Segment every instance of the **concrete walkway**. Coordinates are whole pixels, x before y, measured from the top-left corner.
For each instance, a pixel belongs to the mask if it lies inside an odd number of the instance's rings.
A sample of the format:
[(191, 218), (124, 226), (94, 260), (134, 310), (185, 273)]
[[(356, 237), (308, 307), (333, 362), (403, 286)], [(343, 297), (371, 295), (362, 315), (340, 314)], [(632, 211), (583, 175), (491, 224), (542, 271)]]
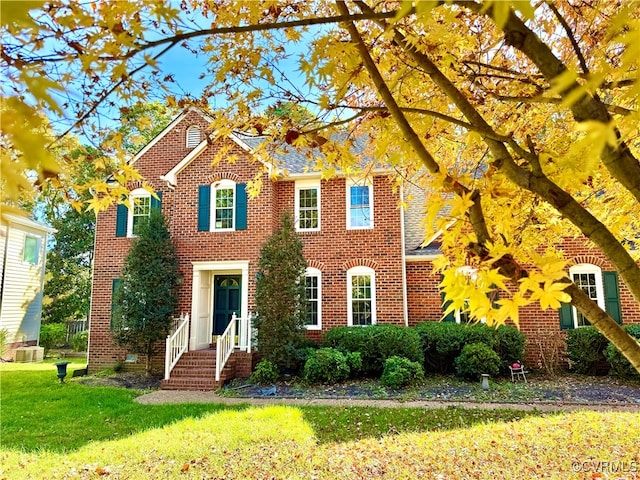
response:
[(423, 400), (407, 401), (383, 399), (379, 400), (347, 398), (312, 398), (308, 399), (275, 397), (253, 398), (225, 397), (212, 392), (180, 391), (160, 390), (135, 398), (138, 403), (144, 404), (197, 403), (218, 403), (230, 405), (248, 404), (257, 406), (280, 405), (307, 406), (350, 406), (392, 408), (422, 408), (426, 409), (445, 408), (450, 406), (475, 409), (512, 409), (526, 411), (531, 411), (535, 410), (543, 412), (585, 410), (606, 411), (617, 412), (621, 411), (632, 412), (640, 412), (640, 404), (620, 403), (606, 403), (594, 404), (543, 402), (519, 403), (467, 402), (450, 401), (433, 401)]

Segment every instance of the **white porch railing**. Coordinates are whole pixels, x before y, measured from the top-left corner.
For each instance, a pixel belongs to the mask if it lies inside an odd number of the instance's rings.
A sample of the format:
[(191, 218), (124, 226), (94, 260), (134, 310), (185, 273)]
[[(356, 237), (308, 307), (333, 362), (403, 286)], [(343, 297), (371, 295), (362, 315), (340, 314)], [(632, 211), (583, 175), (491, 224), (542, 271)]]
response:
[(184, 352), (188, 351), (189, 335), (189, 314), (180, 315), (179, 321), (174, 332), (167, 337), (166, 342), (165, 375), (165, 380), (169, 380), (171, 372)]
[(252, 331), (250, 318), (239, 318), (233, 313), (231, 321), (223, 333), (216, 339), (216, 382), (220, 382), (221, 373), (225, 366), (234, 349), (238, 348), (242, 351), (250, 352), (252, 345)]

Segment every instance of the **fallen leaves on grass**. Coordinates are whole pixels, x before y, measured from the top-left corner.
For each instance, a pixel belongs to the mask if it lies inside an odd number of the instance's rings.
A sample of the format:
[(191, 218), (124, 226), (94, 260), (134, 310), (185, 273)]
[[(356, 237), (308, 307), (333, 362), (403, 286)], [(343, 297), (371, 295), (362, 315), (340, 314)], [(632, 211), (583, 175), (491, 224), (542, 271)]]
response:
[[(617, 472), (612, 477), (603, 465), (640, 466), (640, 414), (628, 413), (576, 412), (547, 417), (532, 417), (509, 423), (488, 423), (454, 430), (419, 433), (406, 433), (357, 441), (318, 445), (312, 431), (297, 409), (290, 407), (250, 408), (241, 412), (225, 412), (182, 421), (166, 427), (134, 435), (126, 439), (92, 444), (68, 455), (8, 452), (0, 476), (38, 479), (45, 478), (85, 479), (100, 477), (96, 465), (108, 472), (110, 478), (163, 478), (260, 479), (273, 478), (372, 479), (457, 478), (480, 479), (509, 478), (599, 478), (634, 478), (638, 471)], [(94, 464), (91, 472), (77, 467)], [(575, 465), (581, 465), (581, 471), (575, 471)]]

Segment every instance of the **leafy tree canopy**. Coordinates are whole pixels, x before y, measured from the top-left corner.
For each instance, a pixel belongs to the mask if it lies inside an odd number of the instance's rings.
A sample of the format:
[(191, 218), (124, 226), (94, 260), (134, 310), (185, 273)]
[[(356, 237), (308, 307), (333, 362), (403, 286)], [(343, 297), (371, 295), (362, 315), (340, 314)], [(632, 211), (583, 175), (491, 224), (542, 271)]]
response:
[[(178, 47), (207, 56), (210, 84), (196, 104), (206, 107), (211, 99), (224, 106), (211, 130), (224, 136), (235, 128), (271, 136), (258, 153), (267, 158), (276, 141), (307, 149), (313, 166), (329, 176), (339, 168), (346, 170), (358, 166), (349, 139), (371, 137), (368, 153), (410, 179), (431, 191), (426, 224), (445, 228), (443, 256), (436, 266), (444, 272), (443, 290), (450, 298), (467, 298), (474, 316), (495, 323), (518, 319), (519, 308), (534, 303), (552, 309), (569, 300), (640, 369), (640, 346), (566, 277), (567, 262), (555, 244), (563, 236), (584, 235), (606, 255), (636, 299), (640, 301), (640, 268), (627, 242), (637, 237), (640, 196), (639, 111), (640, 3), (605, 0), (588, 2), (470, 1), (373, 2), (365, 0), (327, 2), (267, 1), (253, 2), (184, 0), (181, 4), (141, 1), (133, 2), (47, 2), (46, 7), (32, 10), (34, 4), (2, 4), (4, 103), (9, 115), (3, 117), (5, 197), (11, 199), (29, 185), (23, 171), (33, 169), (41, 179), (55, 181), (65, 166), (51, 157), (46, 139), (31, 133), (42, 126), (41, 110), (59, 115), (72, 110), (79, 126), (108, 102), (134, 102), (161, 88), (169, 91), (171, 79), (160, 63), (165, 52)], [(293, 102), (315, 113), (317, 124), (267, 123), (257, 112), (274, 101)], [(116, 177), (122, 186), (137, 175), (116, 135), (112, 148), (122, 153)], [(123, 194), (123, 187), (94, 186), (103, 196), (89, 200), (90, 209), (103, 209)], [(280, 66), (295, 61), (305, 83), (293, 81)], [(498, 310), (490, 308), (485, 294), (496, 285), (501, 291)], [(310, 40), (305, 52), (294, 59), (289, 48), (304, 38)], [(473, 266), (477, 273), (472, 280), (454, 272), (461, 266)], [(332, 142), (336, 129), (348, 132), (350, 138)], [(169, 94), (166, 99), (169, 106), (185, 103)], [(448, 205), (446, 219), (436, 217)]]

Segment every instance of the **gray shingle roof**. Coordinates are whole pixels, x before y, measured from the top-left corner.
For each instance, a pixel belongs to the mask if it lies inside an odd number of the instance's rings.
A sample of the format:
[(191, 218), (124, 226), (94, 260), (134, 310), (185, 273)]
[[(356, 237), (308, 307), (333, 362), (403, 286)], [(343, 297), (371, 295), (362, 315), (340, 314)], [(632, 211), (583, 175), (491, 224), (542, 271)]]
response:
[[(313, 171), (313, 163), (312, 159), (317, 158), (324, 159), (324, 154), (317, 149), (308, 148), (302, 149), (286, 144), (269, 144), (267, 147), (270, 155), (276, 160), (278, 169), (293, 175), (301, 174)], [(353, 141), (351, 150), (353, 154), (361, 158), (363, 165), (369, 164), (374, 160), (366, 153), (367, 149), (368, 138), (361, 137), (351, 141)], [(234, 132), (234, 135), (252, 149), (256, 149), (264, 144), (268, 139), (265, 137), (254, 136), (239, 132)], [(332, 140), (337, 143), (347, 141), (349, 135), (345, 132), (332, 135)], [(377, 168), (384, 168), (384, 165), (378, 163)]]

